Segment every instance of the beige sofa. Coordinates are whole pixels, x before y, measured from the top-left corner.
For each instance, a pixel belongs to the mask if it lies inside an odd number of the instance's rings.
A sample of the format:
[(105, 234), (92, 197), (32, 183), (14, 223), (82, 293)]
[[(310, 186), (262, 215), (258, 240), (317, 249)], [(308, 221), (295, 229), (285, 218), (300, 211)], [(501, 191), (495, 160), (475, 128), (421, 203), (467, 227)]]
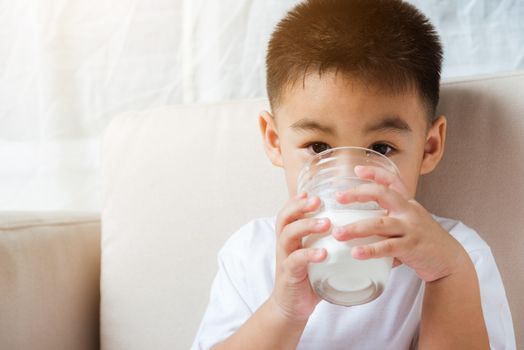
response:
[[(265, 159), (257, 129), (257, 112), (267, 107), (267, 102), (263, 99), (235, 101), (211, 105), (177, 106), (118, 116), (113, 120), (104, 137), (104, 204), (101, 215), (94, 213), (0, 213), (0, 349), (97, 349), (100, 345), (104, 349), (188, 349), (206, 306), (210, 284), (216, 270), (216, 253), (227, 237), (242, 224), (255, 217), (274, 215), (287, 197), (283, 174)], [(444, 83), (439, 110), (449, 117), (447, 153), (437, 171), (422, 180), (418, 199), (436, 214), (458, 218), (476, 229), (491, 246), (503, 278), (512, 311), (518, 347), (524, 349), (524, 137), (524, 73), (502, 75)]]

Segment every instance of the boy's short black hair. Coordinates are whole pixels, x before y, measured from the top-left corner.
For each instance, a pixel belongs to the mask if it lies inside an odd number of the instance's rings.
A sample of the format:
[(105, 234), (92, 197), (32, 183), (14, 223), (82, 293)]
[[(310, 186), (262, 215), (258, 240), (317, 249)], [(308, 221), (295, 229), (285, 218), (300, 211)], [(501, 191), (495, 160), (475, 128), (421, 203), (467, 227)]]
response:
[(440, 79), (443, 51), (438, 35), (428, 19), (412, 5), (401, 0), (307, 0), (295, 6), (278, 24), (270, 39), (266, 60), (268, 97), (273, 111), (278, 108), (286, 89), (305, 78), (310, 72), (341, 72), (358, 78), (364, 82), (395, 92), (401, 92), (415, 87), (427, 109), (430, 122), (434, 117), (439, 98)]

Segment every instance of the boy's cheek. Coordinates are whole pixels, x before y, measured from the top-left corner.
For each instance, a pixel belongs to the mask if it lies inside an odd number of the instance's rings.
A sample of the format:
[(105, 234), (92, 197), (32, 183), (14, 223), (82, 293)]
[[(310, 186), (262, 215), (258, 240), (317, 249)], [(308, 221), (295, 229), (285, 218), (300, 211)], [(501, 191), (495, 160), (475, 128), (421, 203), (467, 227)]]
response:
[(420, 168), (416, 165), (404, 166), (399, 166), (400, 172), (400, 180), (405, 187), (407, 191), (410, 198), (414, 198), (416, 193), (417, 188), (420, 176)]
[(284, 168), (287, 186), (288, 188), (288, 192), (291, 197), (294, 196), (298, 194), (297, 183), (298, 172), (294, 171), (294, 169), (290, 169), (286, 167), (286, 164), (284, 164)]

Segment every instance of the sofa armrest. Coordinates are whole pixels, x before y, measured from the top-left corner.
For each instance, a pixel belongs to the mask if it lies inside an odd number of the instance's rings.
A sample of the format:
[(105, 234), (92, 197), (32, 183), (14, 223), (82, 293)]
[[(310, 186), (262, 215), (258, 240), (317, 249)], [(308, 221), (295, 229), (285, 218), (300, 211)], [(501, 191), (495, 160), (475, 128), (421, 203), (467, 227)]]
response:
[(100, 265), (100, 219), (97, 213), (60, 212), (41, 212), (35, 213), (13, 212), (0, 212), (0, 344), (4, 349), (99, 349), (99, 287)]

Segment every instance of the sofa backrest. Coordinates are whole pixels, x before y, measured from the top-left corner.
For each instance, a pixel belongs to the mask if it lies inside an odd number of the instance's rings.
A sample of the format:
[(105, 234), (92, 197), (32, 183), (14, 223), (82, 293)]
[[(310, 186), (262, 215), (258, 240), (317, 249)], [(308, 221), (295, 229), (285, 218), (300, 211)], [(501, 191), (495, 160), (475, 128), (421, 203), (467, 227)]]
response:
[(434, 172), (422, 178), (417, 199), (428, 209), (436, 214), (459, 219), (476, 230), (490, 246), (503, 280), (512, 313), (518, 348), (524, 348), (524, 101), (524, 73), (520, 72), (514, 74), (491, 76), (469, 80), (444, 83), (441, 92), (441, 101), (438, 112), (447, 116), (448, 122), (447, 142), (445, 154), (440, 164)]
[[(106, 131), (103, 149), (104, 206), (102, 214), (101, 339), (102, 349), (182, 349), (189, 348), (208, 301), (209, 289), (216, 270), (216, 255), (223, 242), (241, 225), (256, 217), (275, 215), (288, 196), (283, 172), (270, 164), (263, 151), (257, 123), (258, 111), (268, 108), (266, 99), (235, 101), (210, 105), (174, 106), (116, 117)], [(524, 278), (523, 195), (524, 153), (519, 146), (524, 146), (521, 136), (524, 132), (524, 106), (520, 95), (524, 88), (524, 73), (443, 84), (440, 110), (448, 115), (450, 124), (447, 153), (439, 169), (422, 180), (419, 200), (437, 214), (457, 218), (477, 229), (492, 247), (506, 286), (519, 343), (524, 344), (524, 316), (518, 311), (524, 309)]]
[(265, 157), (258, 133), (257, 118), (258, 112), (266, 107), (266, 100), (246, 100), (219, 104), (169, 107), (137, 114), (130, 114), (117, 117), (107, 130), (103, 157), (105, 198), (102, 216), (101, 332), (102, 349), (188, 349), (207, 304), (211, 281), (217, 269), (216, 256), (219, 249), (228, 237), (243, 224), (256, 217), (273, 215), (286, 198), (286, 189), (283, 173), (272, 166)]

